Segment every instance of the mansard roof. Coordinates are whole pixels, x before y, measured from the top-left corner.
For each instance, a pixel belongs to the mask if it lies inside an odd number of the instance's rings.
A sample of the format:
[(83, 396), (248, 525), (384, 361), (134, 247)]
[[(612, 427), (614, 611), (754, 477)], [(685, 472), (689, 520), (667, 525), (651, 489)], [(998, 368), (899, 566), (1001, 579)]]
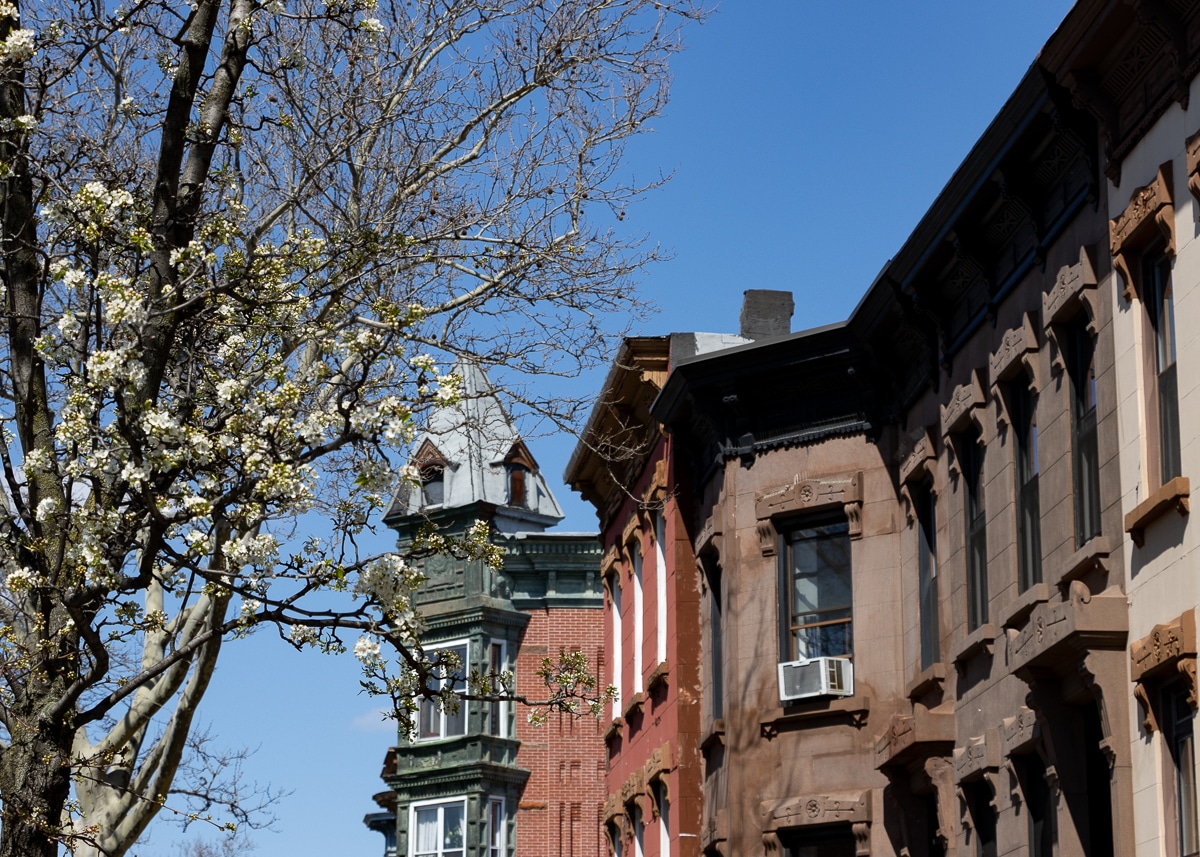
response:
[[(398, 489), (384, 520), (462, 509), (478, 516), (480, 504), (496, 508), (494, 522), (501, 532), (541, 530), (564, 518), (562, 512), (531, 453), (499, 399), (495, 388), (480, 365), (460, 359), (452, 370), (463, 378), (463, 397), (459, 402), (432, 412), (425, 432), (416, 440), (411, 461), (420, 470), (425, 481), (442, 480), (442, 502), (427, 503), (426, 491), (406, 483)], [(512, 502), (510, 473), (514, 467), (523, 468), (525, 503)]]

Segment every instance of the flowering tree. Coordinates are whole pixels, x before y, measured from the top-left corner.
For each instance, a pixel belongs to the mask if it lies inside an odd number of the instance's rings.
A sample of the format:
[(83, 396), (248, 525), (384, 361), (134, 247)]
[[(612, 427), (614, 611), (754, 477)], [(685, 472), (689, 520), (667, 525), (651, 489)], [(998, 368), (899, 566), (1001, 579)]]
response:
[[(623, 143), (661, 109), (677, 23), (696, 11), (662, 0), (198, 0), (128, 0), (119, 7), (81, 0), (0, 1), (0, 232), (4, 317), (0, 349), (0, 529), (0, 800), (0, 857), (51, 855), (64, 843), (77, 853), (123, 854), (166, 800), (221, 647), (263, 624), (297, 647), (338, 651), (352, 640), (374, 690), (390, 695), (403, 721), (431, 671), (452, 667), (420, 651), (409, 595), (420, 582), (408, 556), (361, 556), (353, 537), (389, 494), (394, 471), (384, 452), (404, 448), (428, 408), (461, 395), (448, 361), (461, 356), (521, 372), (570, 372), (606, 354), (605, 318), (633, 307), (628, 280), (652, 256), (608, 228), (643, 188), (620, 179)], [(431, 533), (411, 550), (492, 557), (484, 527), (456, 541)], [(582, 663), (546, 667), (551, 703), (593, 689)], [(286, 523), (315, 510), (329, 530), (307, 539), (280, 539)], [(408, 669), (388, 674), (389, 645)]]

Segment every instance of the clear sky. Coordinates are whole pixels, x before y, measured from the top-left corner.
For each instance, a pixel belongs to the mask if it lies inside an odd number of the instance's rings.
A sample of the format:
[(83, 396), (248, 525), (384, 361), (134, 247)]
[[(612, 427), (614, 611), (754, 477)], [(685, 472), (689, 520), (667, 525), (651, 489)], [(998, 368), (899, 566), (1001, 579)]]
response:
[[(736, 331), (744, 288), (787, 289), (795, 294), (794, 331), (844, 319), (911, 230), (1013, 89), (1071, 5), (1067, 0), (838, 0), (727, 0), (705, 25), (687, 31), (688, 49), (675, 61), (672, 101), (653, 133), (630, 146), (629, 165), (636, 176), (674, 172), (673, 181), (631, 211), (624, 225), (673, 253), (674, 258), (646, 272), (641, 290), (661, 311), (638, 322), (639, 333), (650, 335), (681, 331)], [(370, 796), (385, 787), (377, 775), (395, 732), (380, 720), (373, 701), (360, 695), (354, 658), (299, 654), (263, 633), (227, 646), (199, 716), (226, 745), (258, 748), (245, 767), (248, 778), (293, 792), (276, 805), (276, 830), (252, 833), (256, 857), (381, 856), (383, 838), (362, 826), (362, 815), (375, 809)], [(595, 512), (559, 483), (574, 442), (569, 438), (538, 438), (530, 444), (567, 514), (563, 529), (594, 530)], [(157, 822), (147, 843), (133, 853), (175, 857), (182, 834)], [(576, 381), (578, 392), (589, 394), (601, 385), (603, 372)], [(192, 833), (211, 839), (213, 835), (196, 826)]]

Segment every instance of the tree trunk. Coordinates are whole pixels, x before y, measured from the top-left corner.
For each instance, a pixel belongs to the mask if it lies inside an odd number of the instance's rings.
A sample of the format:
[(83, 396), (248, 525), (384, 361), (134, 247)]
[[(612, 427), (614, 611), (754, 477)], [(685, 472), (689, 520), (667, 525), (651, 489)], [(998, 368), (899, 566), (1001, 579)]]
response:
[[(72, 730), (63, 723), (49, 722), (38, 715), (39, 705), (18, 705), (8, 712), (13, 725), (10, 745), (0, 756), (0, 797), (3, 801), (3, 812), (0, 830), (0, 857), (56, 857), (62, 834), (62, 816), (70, 789)], [(55, 702), (61, 696), (62, 688), (52, 688), (60, 693), (43, 696)]]

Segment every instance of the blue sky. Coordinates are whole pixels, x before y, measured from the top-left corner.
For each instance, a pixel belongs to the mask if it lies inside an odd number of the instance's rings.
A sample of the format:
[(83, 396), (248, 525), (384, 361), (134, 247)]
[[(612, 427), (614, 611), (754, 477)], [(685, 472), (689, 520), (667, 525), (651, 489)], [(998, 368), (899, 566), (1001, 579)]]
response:
[[(705, 25), (687, 31), (687, 49), (675, 62), (672, 101), (653, 133), (630, 146), (629, 167), (637, 177), (674, 172), (673, 181), (631, 211), (624, 224), (675, 255), (644, 274), (641, 291), (661, 309), (639, 323), (639, 334), (735, 330), (744, 288), (788, 289), (796, 296), (795, 330), (845, 319), (885, 262), (894, 254), (1013, 89), (1071, 5), (1065, 0), (944, 0), (937, 2), (774, 0), (727, 0)], [(249, 778), (293, 792), (276, 806), (277, 830), (252, 833), (256, 857), (380, 856), (383, 840), (360, 823), (382, 785), (378, 775), (385, 750), (395, 739), (370, 699), (360, 696), (354, 658), (300, 655), (265, 633), (227, 646), (198, 718), (228, 745), (258, 748), (246, 767)], [(594, 530), (595, 512), (559, 482), (574, 443), (570, 438), (538, 438), (530, 444), (567, 514), (563, 529)], [(183, 835), (159, 823), (137, 855), (174, 857)], [(604, 379), (601, 371), (576, 382), (576, 392), (591, 394)]]

